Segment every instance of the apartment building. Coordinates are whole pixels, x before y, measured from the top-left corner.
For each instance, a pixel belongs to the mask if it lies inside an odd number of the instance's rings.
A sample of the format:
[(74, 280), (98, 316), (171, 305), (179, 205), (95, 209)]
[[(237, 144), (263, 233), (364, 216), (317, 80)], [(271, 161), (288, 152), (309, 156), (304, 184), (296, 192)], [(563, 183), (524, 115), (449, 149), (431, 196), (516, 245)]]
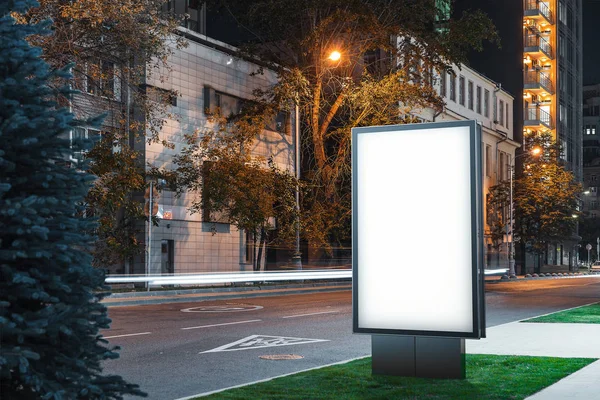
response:
[(567, 168), (572, 171), (578, 180), (582, 180), (582, 39), (582, 9), (581, 0), (524, 0), (523, 29), (524, 40), (523, 57), (524, 84), (523, 88), (524, 134), (535, 134), (541, 132), (551, 132), (553, 137), (562, 145), (561, 157)]
[[(502, 88), (501, 84), (495, 82), (467, 66), (463, 65), (459, 69), (456, 65), (449, 71), (438, 77), (437, 90), (446, 103), (444, 109), (438, 113), (433, 110), (418, 110), (414, 113), (424, 121), (432, 122), (436, 121), (475, 120), (479, 122), (482, 128), (482, 141), (481, 145), (483, 168), (483, 195), (484, 203), (488, 196), (490, 187), (510, 179), (511, 168), (514, 162), (515, 152), (519, 145), (514, 136), (513, 124), (514, 112), (514, 99), (512, 95)], [(484, 207), (484, 220), (486, 247), (485, 268), (508, 268), (508, 232), (500, 241), (492, 240), (491, 223), (492, 214)], [(509, 210), (501, 210), (507, 214)]]

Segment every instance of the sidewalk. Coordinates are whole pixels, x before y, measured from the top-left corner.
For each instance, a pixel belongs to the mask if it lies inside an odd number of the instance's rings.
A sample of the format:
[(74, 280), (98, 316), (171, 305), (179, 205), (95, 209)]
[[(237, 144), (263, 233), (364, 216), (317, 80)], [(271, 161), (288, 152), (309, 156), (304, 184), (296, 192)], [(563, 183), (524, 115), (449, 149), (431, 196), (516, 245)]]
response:
[[(600, 358), (600, 324), (527, 323), (519, 322), (511, 322), (503, 325), (487, 328), (487, 339), (466, 341), (466, 353), (483, 354), (564, 357)], [(528, 398), (530, 400), (551, 400), (574, 399), (589, 400), (600, 399), (600, 359), (584, 368)]]

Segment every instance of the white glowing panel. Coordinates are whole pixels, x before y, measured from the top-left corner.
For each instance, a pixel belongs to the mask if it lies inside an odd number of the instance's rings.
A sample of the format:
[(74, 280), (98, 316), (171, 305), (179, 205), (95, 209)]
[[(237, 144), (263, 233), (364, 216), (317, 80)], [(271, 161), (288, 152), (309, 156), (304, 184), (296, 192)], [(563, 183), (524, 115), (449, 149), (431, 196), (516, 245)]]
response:
[(473, 220), (475, 216), (472, 187), (473, 171), (471, 148), (473, 125), (407, 130), (358, 131), (354, 138), (353, 148), (354, 166), (354, 212), (355, 280), (355, 327), (364, 332), (369, 330), (474, 333), (474, 297), (476, 293), (473, 280)]

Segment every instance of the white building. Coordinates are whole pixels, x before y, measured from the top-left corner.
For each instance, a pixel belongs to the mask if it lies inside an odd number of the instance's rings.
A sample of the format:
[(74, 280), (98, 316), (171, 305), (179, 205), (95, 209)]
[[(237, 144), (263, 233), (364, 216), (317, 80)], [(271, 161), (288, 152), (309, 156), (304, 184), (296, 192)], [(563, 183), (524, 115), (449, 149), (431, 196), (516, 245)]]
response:
[[(462, 120), (477, 120), (482, 128), (482, 140), (483, 184), (484, 216), (487, 254), (486, 259), (486, 268), (507, 267), (508, 263), (507, 235), (504, 236), (502, 245), (494, 246), (491, 239), (489, 221), (490, 216), (485, 207), (486, 200), (490, 187), (510, 178), (510, 167), (513, 162), (516, 149), (521, 146), (514, 140), (513, 123), (514, 110), (513, 105), (514, 98), (497, 83), (464, 65), (460, 69), (454, 65), (451, 73), (442, 74), (437, 83), (437, 90), (446, 103), (443, 110), (440, 114), (430, 109), (420, 110), (415, 114), (427, 122)], [(435, 194), (435, 182), (432, 182), (432, 189)], [(439, 194), (442, 201), (444, 194)]]
[[(169, 111), (178, 119), (167, 119), (161, 131), (161, 137), (176, 145), (172, 150), (160, 144), (144, 144), (140, 151), (144, 152), (146, 163), (161, 168), (173, 168), (173, 157), (184, 148), (184, 135), (213, 127), (207, 120), (206, 110), (218, 105), (225, 114), (228, 108), (235, 110), (241, 100), (253, 99), (253, 90), (259, 88), (265, 89), (276, 83), (276, 74), (264, 68), (262, 74), (250, 75), (260, 68), (255, 64), (235, 57), (236, 48), (185, 28), (180, 28), (188, 43), (187, 47), (180, 49), (173, 47), (173, 53), (168, 59), (171, 70), (152, 74), (147, 84), (151, 89), (178, 93)], [(201, 213), (190, 213), (189, 208), (196, 194), (188, 193), (179, 198), (175, 197), (173, 192), (163, 190), (159, 201), (163, 217), (158, 227), (152, 228), (150, 263), (150, 273), (175, 273), (252, 270), (252, 253), (247, 234), (230, 224), (213, 221)], [(294, 145), (292, 136), (279, 131), (265, 129), (253, 148), (255, 154), (266, 157), (272, 156), (279, 168), (294, 171)], [(133, 273), (143, 273), (146, 267), (144, 257), (140, 257), (135, 263)], [(167, 77), (161, 81), (160, 76)]]

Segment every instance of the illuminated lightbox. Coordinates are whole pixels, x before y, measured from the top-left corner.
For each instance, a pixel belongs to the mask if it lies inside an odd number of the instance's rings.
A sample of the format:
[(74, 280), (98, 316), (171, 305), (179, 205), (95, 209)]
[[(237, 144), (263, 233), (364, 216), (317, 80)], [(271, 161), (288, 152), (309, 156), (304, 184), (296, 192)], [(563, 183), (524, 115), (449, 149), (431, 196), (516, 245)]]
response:
[(353, 330), (357, 333), (391, 334), (480, 338), (484, 333), (483, 280), (482, 257), (483, 252), (481, 186), (481, 149), (480, 128), (474, 120), (449, 122), (356, 128), (352, 129), (353, 273)]

